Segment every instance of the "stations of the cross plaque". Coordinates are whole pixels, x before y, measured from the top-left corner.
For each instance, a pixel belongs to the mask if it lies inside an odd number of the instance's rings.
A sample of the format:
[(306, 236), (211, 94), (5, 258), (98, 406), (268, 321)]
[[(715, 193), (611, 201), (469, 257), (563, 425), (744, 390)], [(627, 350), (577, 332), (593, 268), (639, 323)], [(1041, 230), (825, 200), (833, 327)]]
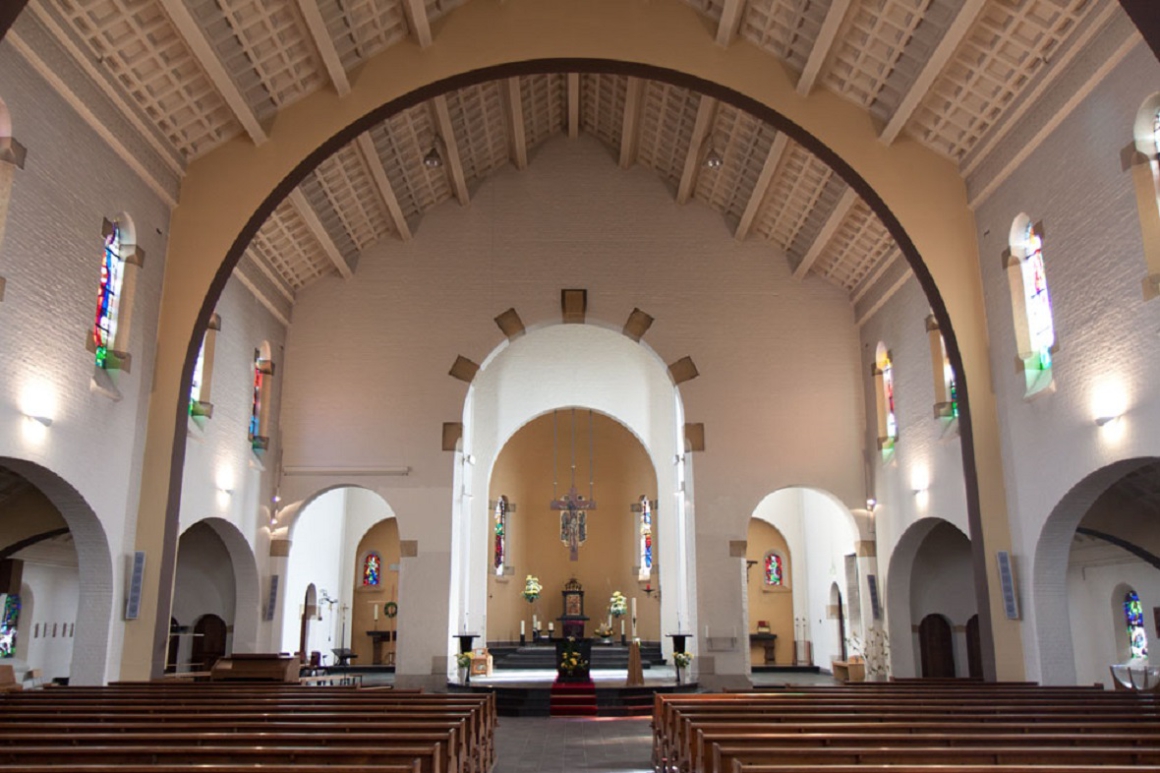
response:
[(574, 485), (562, 499), (551, 501), (550, 508), (554, 511), (561, 511), (560, 522), (561, 528), (560, 535), (561, 541), (569, 547), (570, 561), (578, 561), (578, 547), (586, 541), (586, 512), (597, 508), (595, 501), (586, 499), (578, 493)]

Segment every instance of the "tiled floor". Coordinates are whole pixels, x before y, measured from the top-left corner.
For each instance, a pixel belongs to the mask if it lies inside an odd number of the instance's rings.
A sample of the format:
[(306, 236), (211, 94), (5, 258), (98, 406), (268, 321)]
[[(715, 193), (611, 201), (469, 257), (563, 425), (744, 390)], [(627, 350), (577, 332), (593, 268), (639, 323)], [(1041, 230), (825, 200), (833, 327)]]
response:
[(498, 760), (493, 773), (562, 773), (579, 770), (606, 773), (651, 773), (651, 720), (647, 718), (617, 719), (575, 719), (517, 718), (505, 717), (500, 719), (496, 737)]

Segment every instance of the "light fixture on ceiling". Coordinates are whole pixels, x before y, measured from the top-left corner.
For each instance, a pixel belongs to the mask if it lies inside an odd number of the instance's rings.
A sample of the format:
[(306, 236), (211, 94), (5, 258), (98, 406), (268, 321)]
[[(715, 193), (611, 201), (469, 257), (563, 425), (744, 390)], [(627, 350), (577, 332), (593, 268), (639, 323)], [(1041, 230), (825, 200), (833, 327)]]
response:
[(706, 168), (715, 170), (721, 168), (724, 162), (722, 157), (715, 148), (711, 147), (705, 157), (704, 164)]
[(445, 145), (440, 135), (436, 134), (433, 137), (432, 145), (430, 149), (423, 158), (424, 166), (430, 169), (437, 169), (442, 167), (444, 163), (443, 153)]

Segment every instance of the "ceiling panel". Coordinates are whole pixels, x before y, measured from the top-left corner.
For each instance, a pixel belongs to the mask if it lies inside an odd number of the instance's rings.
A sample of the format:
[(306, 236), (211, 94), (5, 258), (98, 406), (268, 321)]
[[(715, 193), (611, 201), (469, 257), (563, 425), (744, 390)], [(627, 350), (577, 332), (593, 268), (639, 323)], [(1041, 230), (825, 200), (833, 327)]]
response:
[(774, 55), (799, 72), (804, 69), (831, 4), (831, 0), (749, 0), (745, 5), (739, 32), (742, 37)]
[(348, 144), (324, 162), (299, 186), (349, 264), (363, 250), (378, 241), (391, 235), (393, 231), (389, 213), (377, 189), (373, 178), (361, 154), (353, 144)]
[(465, 178), (468, 183), (481, 180), (494, 170), (509, 162), (509, 137), (503, 100), (499, 81), (490, 81), (479, 85), (468, 87), (447, 94), (447, 104), (455, 141), (459, 150)]
[(429, 167), (422, 161), (434, 146), (435, 133), (429, 106), (425, 103), (399, 113), (372, 128), (369, 133), (406, 219), (410, 220), (451, 197), (452, 193), (445, 169), (441, 167)]
[(720, 104), (709, 139), (710, 146), (723, 160), (721, 167), (715, 170), (703, 169), (698, 176), (694, 194), (696, 198), (722, 213), (735, 225), (745, 211), (777, 131), (747, 113), (726, 104)]
[(790, 141), (783, 160), (768, 190), (755, 219), (754, 231), (772, 242), (788, 254), (792, 245), (800, 242), (799, 235), (809, 218), (814, 207), (825, 191), (833, 176), (833, 170), (796, 142)]
[(816, 273), (850, 292), (882, 261), (899, 249), (885, 227), (863, 200), (858, 199), (819, 256), (812, 269)]
[(294, 292), (307, 284), (323, 276), (333, 273), (335, 269), (312, 232), (288, 200), (284, 200), (261, 227), (246, 251), (256, 260), (264, 263), (286, 281)]
[(582, 74), (580, 78), (580, 121), (582, 129), (594, 135), (615, 152), (619, 154), (627, 89), (627, 80), (626, 76), (598, 74)]
[(675, 189), (681, 179), (702, 95), (688, 89), (654, 81), (646, 81), (643, 85), (637, 156), (637, 162), (655, 171)]
[(176, 150), (188, 159), (203, 153), (241, 132), (241, 127), (216, 89), (159, 5), (152, 0), (50, 0), (45, 6), (58, 12), (96, 61), (112, 72), (128, 97), (152, 119)]
[(520, 85), (526, 142), (529, 149), (555, 134), (565, 130), (567, 122), (567, 97), (566, 76), (561, 73), (524, 76), (520, 77)]
[(407, 37), (408, 29), (402, 3), (397, 0), (318, 0), (318, 6), (343, 67), (348, 71), (380, 51)]

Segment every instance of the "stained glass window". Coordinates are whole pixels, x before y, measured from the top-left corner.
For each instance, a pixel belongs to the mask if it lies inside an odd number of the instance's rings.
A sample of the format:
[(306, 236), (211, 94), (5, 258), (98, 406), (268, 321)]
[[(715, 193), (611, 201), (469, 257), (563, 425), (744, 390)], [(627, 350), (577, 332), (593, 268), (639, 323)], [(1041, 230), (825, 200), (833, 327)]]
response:
[(381, 556), (376, 552), (369, 552), (364, 559), (362, 570), (362, 585), (365, 587), (375, 587), (379, 585), (381, 580)]
[(651, 577), (651, 573), (653, 565), (653, 538), (651, 504), (647, 496), (641, 496), (640, 501), (640, 530), (639, 543), (640, 549), (638, 577), (639, 581), (648, 581)]
[(249, 437), (252, 442), (262, 436), (261, 413), (262, 388), (264, 375), (262, 366), (261, 351), (255, 350), (253, 371), (254, 375), (252, 397), (251, 417), (249, 427)]
[(191, 413), (194, 409), (194, 402), (201, 399), (202, 388), (206, 350), (204, 337), (198, 353), (192, 378), (190, 398), (191, 403), (190, 407)]
[(1160, 156), (1160, 110), (1157, 110), (1153, 116), (1153, 143), (1154, 143), (1157, 155)]
[(763, 579), (766, 586), (783, 586), (783, 566), (782, 557), (774, 551), (770, 551), (766, 553), (764, 560), (764, 570)]
[(1028, 224), (1024, 233), (1022, 271), (1025, 305), (1032, 358), (1027, 367), (1040, 370), (1048, 370), (1052, 364), (1051, 350), (1055, 343), (1053, 318), (1042, 252), (1042, 238), (1033, 225)]
[(17, 628), (21, 606), (20, 596), (16, 593), (0, 596), (3, 600), (2, 610), (0, 610), (0, 658), (11, 658), (15, 657), (17, 633)]
[(947, 400), (950, 404), (951, 410), (951, 416), (957, 418), (959, 414), (956, 375), (952, 364), (946, 351), (945, 340), (940, 336), (940, 341), (942, 346), (943, 368), (943, 376), (945, 387)]
[(1142, 605), (1135, 591), (1128, 591), (1125, 596), (1123, 605), (1128, 635), (1130, 654), (1132, 658), (1147, 658), (1147, 637), (1144, 620)]
[(124, 264), (123, 260), (120, 229), (116, 224), (112, 224), (104, 240), (104, 248), (95, 320), (93, 328), (93, 342), (95, 346), (96, 365), (103, 368), (108, 365), (108, 355), (114, 344), (116, 333), (118, 304), (122, 285)]
[(508, 502), (505, 496), (501, 495), (496, 503), (494, 517), (494, 553), (493, 564), (497, 577), (504, 574), (507, 551), (507, 532)]
[(878, 403), (878, 415), (879, 445), (884, 454), (892, 449), (898, 436), (898, 427), (896, 418), (892, 359), (884, 344), (879, 343), (876, 354), (875, 373), (877, 379), (876, 388)]

